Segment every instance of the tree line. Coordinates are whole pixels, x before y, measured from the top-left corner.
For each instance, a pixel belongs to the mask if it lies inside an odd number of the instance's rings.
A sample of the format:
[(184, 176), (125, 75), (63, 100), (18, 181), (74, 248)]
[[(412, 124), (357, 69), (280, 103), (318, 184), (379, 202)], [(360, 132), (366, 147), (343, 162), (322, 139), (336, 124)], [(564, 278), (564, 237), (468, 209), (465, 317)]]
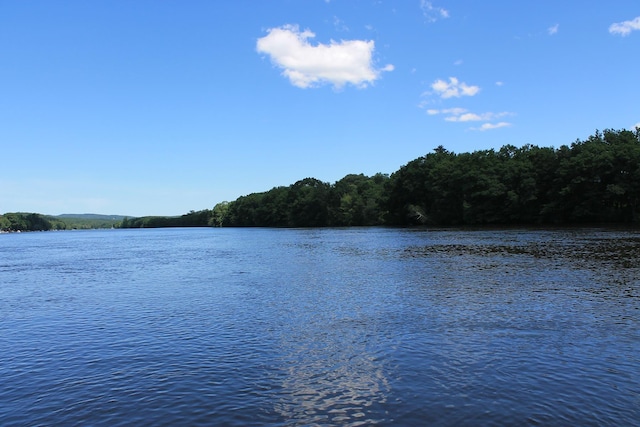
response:
[(0, 216), (0, 231), (6, 232), (9, 231), (17, 232), (26, 231), (47, 231), (57, 229), (64, 229), (67, 227), (61, 221), (57, 221), (50, 219), (43, 215), (35, 213), (6, 213)]
[(181, 216), (173, 216), (169, 217), (163, 216), (149, 216), (133, 218), (124, 218), (119, 225), (120, 228), (153, 228), (176, 227), (199, 227), (213, 225), (211, 222), (212, 212), (211, 210), (206, 209), (199, 211), (191, 211), (188, 213)]
[(56, 216), (44, 215), (36, 213), (11, 212), (0, 215), (0, 231), (5, 232), (40, 231), (83, 229), (108, 228), (117, 226), (120, 222), (122, 218), (97, 215), (86, 217), (82, 215), (78, 216), (66, 215)]
[(615, 223), (637, 223), (640, 219), (640, 128), (635, 131), (613, 130), (597, 131), (587, 139), (557, 148), (527, 144), (520, 148), (508, 144), (497, 150), (492, 149), (457, 154), (439, 146), (432, 152), (409, 162), (390, 176), (381, 174), (370, 177), (363, 175), (348, 175), (333, 185), (308, 177), (287, 187), (277, 187), (265, 192), (245, 195), (232, 202), (219, 204), (212, 210), (209, 225), (233, 226), (308, 227), (382, 225), (497, 225)]
[[(585, 140), (555, 148), (528, 144), (521, 147), (507, 145), (497, 150), (492, 149), (457, 154), (439, 146), (430, 153), (409, 162), (391, 175), (379, 173), (372, 176), (351, 173), (333, 184), (313, 178), (305, 178), (293, 184), (239, 197), (235, 201), (218, 203), (215, 207), (174, 217), (153, 216), (124, 219), (115, 226), (126, 228), (224, 226), (247, 227), (287, 227), (449, 225), (524, 225), (543, 224), (640, 223), (640, 127), (633, 132), (628, 130), (613, 130), (597, 131)], [(38, 214), (6, 214), (0, 217), (0, 230), (64, 229), (69, 227), (54, 217), (44, 217)]]
[(255, 193), (240, 197), (232, 202), (214, 207), (215, 220), (214, 225), (231, 226), (301, 227), (352, 226), (381, 225), (385, 222), (384, 200), (385, 188), (389, 180), (387, 175), (379, 173), (371, 177), (352, 174), (346, 176), (332, 185), (313, 178), (305, 178), (287, 187), (277, 187), (262, 193)]
[(187, 214), (177, 217), (170, 217), (154, 216), (131, 218), (118, 216), (100, 215), (66, 215), (54, 216), (35, 213), (12, 212), (0, 215), (0, 231), (5, 232), (40, 231), (117, 228), (143, 228), (205, 226), (210, 225), (211, 209), (197, 212), (192, 211)]
[(359, 175), (349, 175), (332, 185), (313, 178), (306, 178), (286, 187), (277, 187), (263, 193), (254, 193), (239, 197), (236, 201), (219, 203), (211, 210), (194, 211), (178, 217), (168, 217), (154, 216), (135, 218), (125, 218), (119, 226), (123, 228), (222, 226), (287, 227), (314, 227), (337, 226), (381, 225), (385, 220), (381, 202), (384, 194), (385, 183), (390, 179), (387, 175), (380, 174), (370, 177)]

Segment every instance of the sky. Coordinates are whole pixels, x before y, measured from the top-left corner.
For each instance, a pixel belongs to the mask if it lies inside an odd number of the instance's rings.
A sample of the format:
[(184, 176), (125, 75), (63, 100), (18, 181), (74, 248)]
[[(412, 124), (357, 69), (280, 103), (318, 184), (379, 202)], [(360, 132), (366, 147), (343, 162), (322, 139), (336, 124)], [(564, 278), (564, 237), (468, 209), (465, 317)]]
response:
[(640, 4), (637, 0), (584, 1), (530, 0), (250, 0), (22, 1), (0, 0), (0, 212), (95, 213), (137, 216), (183, 214), (311, 177), (333, 184), (348, 174), (390, 173), (441, 145), (456, 153), (500, 148), (505, 145), (557, 147), (588, 138), (598, 129), (634, 129), (640, 122)]

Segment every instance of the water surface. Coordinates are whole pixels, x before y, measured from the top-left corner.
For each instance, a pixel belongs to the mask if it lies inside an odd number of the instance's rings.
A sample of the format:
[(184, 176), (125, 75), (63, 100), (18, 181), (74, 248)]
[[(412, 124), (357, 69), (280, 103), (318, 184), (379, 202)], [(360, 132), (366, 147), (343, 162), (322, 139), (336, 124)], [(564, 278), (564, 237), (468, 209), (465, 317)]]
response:
[(367, 228), (359, 229), (205, 229), (113, 230), (8, 234), (0, 235), (0, 425), (225, 425), (229, 426), (304, 425), (637, 425), (640, 415), (640, 239), (638, 231), (594, 229), (568, 230), (413, 230)]

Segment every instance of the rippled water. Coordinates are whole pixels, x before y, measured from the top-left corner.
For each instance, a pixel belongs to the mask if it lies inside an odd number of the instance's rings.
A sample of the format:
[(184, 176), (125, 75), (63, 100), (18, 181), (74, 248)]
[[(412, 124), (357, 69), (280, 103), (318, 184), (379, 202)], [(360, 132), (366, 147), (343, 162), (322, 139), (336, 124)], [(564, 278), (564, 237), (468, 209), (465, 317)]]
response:
[(640, 232), (615, 230), (408, 230), (373, 228), (369, 229), (204, 229), (118, 230), (9, 234), (0, 235), (0, 425), (226, 425), (230, 426), (301, 425), (639, 425), (640, 408)]

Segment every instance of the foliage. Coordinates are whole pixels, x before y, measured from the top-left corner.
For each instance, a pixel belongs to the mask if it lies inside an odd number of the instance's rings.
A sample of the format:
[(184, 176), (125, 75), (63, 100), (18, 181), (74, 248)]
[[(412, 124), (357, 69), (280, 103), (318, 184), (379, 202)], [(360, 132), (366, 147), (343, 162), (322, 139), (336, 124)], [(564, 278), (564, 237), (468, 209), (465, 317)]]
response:
[(384, 197), (385, 185), (390, 178), (386, 175), (379, 173), (372, 177), (368, 177), (362, 174), (357, 175), (353, 174), (348, 175), (333, 185), (332, 190), (332, 195), (334, 203), (331, 207), (331, 223), (334, 225), (345, 226), (362, 226), (379, 225), (384, 222), (384, 217), (386, 212), (382, 209), (382, 201)]
[(200, 227), (209, 226), (212, 216), (212, 211), (207, 209), (199, 211), (191, 211), (188, 213), (181, 216), (172, 217), (156, 216), (149, 216), (134, 218), (124, 218), (119, 225), (120, 228), (153, 228), (176, 227)]
[(116, 215), (105, 215), (83, 214), (78, 215), (70, 214), (65, 214), (54, 217), (57, 220), (64, 222), (66, 229), (97, 229), (112, 228), (118, 225), (124, 217)]
[(381, 210), (384, 186), (389, 177), (380, 173), (371, 177), (360, 175), (348, 175), (333, 185), (311, 178), (306, 178), (286, 187), (276, 187), (264, 193), (255, 193), (243, 196), (228, 204), (225, 224), (232, 226), (302, 227), (346, 226), (361, 225), (377, 225), (382, 223), (384, 214)]
[(340, 226), (407, 225), (557, 224), (604, 223), (640, 223), (640, 130), (610, 130), (598, 131), (586, 140), (557, 148), (526, 145), (519, 148), (508, 144), (497, 151), (492, 149), (456, 154), (440, 146), (430, 153), (411, 161), (390, 176), (379, 173), (373, 176), (351, 174), (332, 184), (312, 178), (305, 178), (287, 187), (277, 187), (265, 192), (248, 194), (230, 202), (217, 203), (212, 210), (192, 211), (182, 216), (172, 217), (153, 216), (123, 219), (81, 216), (50, 217), (37, 214), (11, 213), (0, 215), (0, 230), (10, 231), (113, 227), (116, 223), (121, 228), (225, 226), (306, 227)]
[(224, 225), (226, 225), (225, 222), (228, 215), (228, 211), (229, 203), (225, 201), (219, 203), (215, 205), (212, 211), (211, 217), (208, 225), (217, 227), (221, 227)]
[(527, 145), (519, 148), (509, 144), (497, 151), (492, 149), (456, 154), (440, 146), (431, 153), (411, 161), (390, 176), (379, 174), (373, 177), (349, 175), (332, 185), (308, 177), (288, 187), (277, 187), (266, 192), (249, 194), (225, 205), (226, 214), (218, 223), (233, 226), (277, 226), (296, 227), (382, 225), (483, 225), (518, 224), (638, 223), (640, 217), (640, 132), (607, 130), (558, 149)]
[(11, 231), (40, 231), (59, 230), (82, 229), (111, 228), (118, 224), (120, 221), (118, 217), (96, 216), (69, 215), (51, 216), (34, 213), (19, 213), (6, 213), (0, 216), (0, 231), (10, 232)]
[(456, 155), (438, 147), (434, 152), (410, 162), (391, 176), (386, 207), (389, 212), (388, 223), (398, 225), (421, 224), (528, 224), (545, 223), (638, 222), (638, 212), (640, 205), (640, 132), (606, 130), (587, 139), (557, 149), (526, 145), (520, 148), (508, 145), (498, 151), (486, 150)]
[(0, 231), (11, 231), (15, 232), (26, 231), (46, 231), (56, 229), (65, 229), (67, 224), (54, 218), (35, 213), (21, 213), (5, 213), (4, 215), (0, 215)]

